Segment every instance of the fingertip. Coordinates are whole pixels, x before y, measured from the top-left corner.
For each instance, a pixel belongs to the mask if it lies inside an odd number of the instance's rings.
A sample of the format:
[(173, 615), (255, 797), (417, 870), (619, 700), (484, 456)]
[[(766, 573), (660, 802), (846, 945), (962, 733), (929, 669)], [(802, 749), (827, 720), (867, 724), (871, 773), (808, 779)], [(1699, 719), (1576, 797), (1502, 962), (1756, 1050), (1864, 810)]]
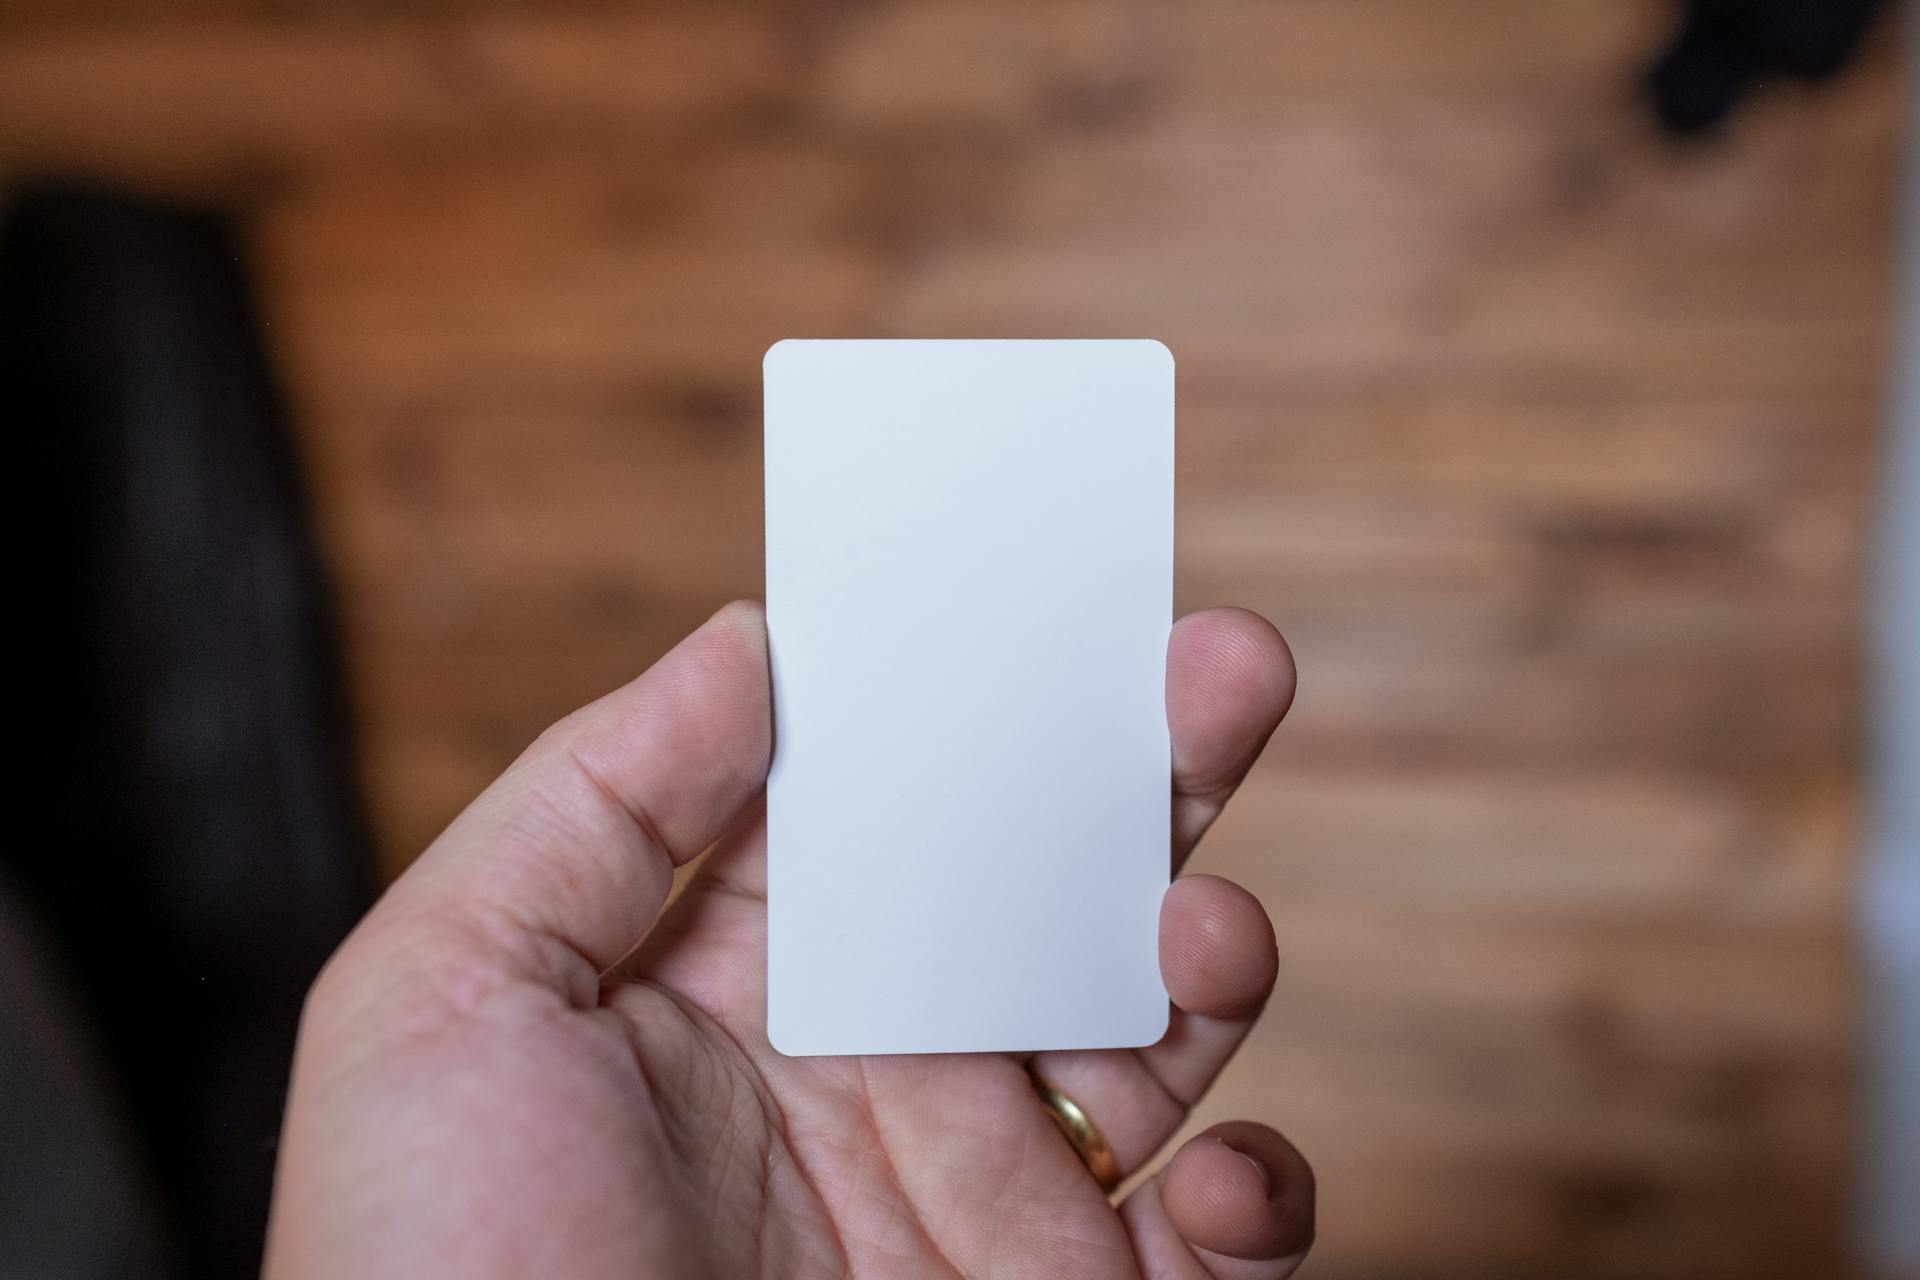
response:
[(1243, 773), (1290, 708), (1298, 683), (1292, 652), (1279, 631), (1261, 615), (1239, 608), (1213, 608), (1186, 615), (1175, 624), (1169, 641), (1167, 691), (1168, 719), (1176, 757), (1176, 770), (1194, 790), (1227, 785)]
[(1171, 1000), (1184, 1011), (1220, 1018), (1249, 1018), (1264, 1005), (1276, 981), (1278, 958), (1275, 934), (1264, 907), (1252, 893), (1230, 881), (1211, 875), (1187, 875), (1174, 882), (1163, 899), (1159, 935), (1162, 975)]
[(1310, 1166), (1284, 1137), (1266, 1126), (1238, 1121), (1216, 1125), (1187, 1142), (1175, 1155), (1162, 1175), (1161, 1197), (1174, 1227), (1189, 1244), (1214, 1253), (1247, 1260), (1275, 1260), (1303, 1255), (1313, 1242), (1314, 1182)]
[(722, 606), (694, 635), (705, 650), (714, 651), (717, 656), (764, 666), (766, 661), (767, 635), (765, 609), (759, 601), (748, 599), (735, 599)]
[(739, 626), (746, 629), (764, 632), (765, 608), (764, 603), (756, 599), (742, 597), (733, 599), (724, 605), (713, 615), (712, 622)]
[(757, 782), (765, 776), (772, 745), (768, 645), (764, 608), (757, 600), (737, 599), (726, 604), (681, 643), (688, 662), (660, 665), (682, 695), (708, 708), (700, 723), (687, 725), (682, 732), (704, 736), (737, 774)]

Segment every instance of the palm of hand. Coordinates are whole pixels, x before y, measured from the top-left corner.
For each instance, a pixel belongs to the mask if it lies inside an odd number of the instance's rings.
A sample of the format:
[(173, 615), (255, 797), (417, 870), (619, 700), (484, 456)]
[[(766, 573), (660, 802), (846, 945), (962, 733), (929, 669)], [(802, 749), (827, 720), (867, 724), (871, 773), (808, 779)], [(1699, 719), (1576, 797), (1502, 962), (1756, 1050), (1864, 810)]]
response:
[[(1216, 1126), (1114, 1209), (1035, 1098), (1028, 1070), (1044, 1075), (1093, 1113), (1129, 1172), (1167, 1140), (1236, 1046), (1274, 979), (1272, 937), (1257, 902), (1225, 881), (1193, 875), (1176, 882), (1162, 915), (1162, 966), (1177, 1007), (1168, 1039), (1144, 1051), (791, 1059), (772, 1051), (764, 1032), (764, 827), (749, 807), (763, 777), (767, 738), (763, 631), (757, 610), (732, 607), (638, 681), (553, 729), (404, 876), (331, 964), (309, 1003), (285, 1137), (268, 1264), (269, 1275), (815, 1276), (1284, 1277), (1296, 1267), (1311, 1232), (1311, 1175), (1283, 1138), (1257, 1125)], [(1291, 668), (1276, 635), (1252, 616), (1221, 612), (1186, 620), (1170, 648), (1169, 711), (1175, 738), (1176, 857), (1184, 857), (1260, 748), (1291, 695)], [(724, 829), (728, 833), (652, 931), (672, 870)]]

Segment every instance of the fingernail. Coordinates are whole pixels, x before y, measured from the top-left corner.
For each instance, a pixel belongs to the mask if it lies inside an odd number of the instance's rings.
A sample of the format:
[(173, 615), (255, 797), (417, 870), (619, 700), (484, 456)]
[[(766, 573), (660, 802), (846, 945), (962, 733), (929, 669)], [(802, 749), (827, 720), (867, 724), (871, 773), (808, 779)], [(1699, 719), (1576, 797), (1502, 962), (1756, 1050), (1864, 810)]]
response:
[(1262, 1161), (1250, 1153), (1222, 1141), (1223, 1146), (1240, 1156), (1255, 1170), (1263, 1188), (1263, 1193), (1268, 1200), (1272, 1200), (1273, 1190), (1273, 1182), (1271, 1173)]

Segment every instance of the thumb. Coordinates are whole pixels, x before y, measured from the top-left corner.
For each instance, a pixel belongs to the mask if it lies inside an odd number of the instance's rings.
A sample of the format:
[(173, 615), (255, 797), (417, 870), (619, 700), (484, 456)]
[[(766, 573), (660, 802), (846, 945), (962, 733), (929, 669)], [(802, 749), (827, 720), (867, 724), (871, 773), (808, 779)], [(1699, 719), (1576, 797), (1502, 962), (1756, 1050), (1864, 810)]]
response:
[(765, 615), (757, 602), (729, 604), (633, 682), (570, 715), (545, 732), (473, 803), (396, 883), (373, 916), (429, 915), (439, 921), (557, 942), (602, 973), (638, 941), (666, 899), (675, 867), (692, 859), (719, 836), (764, 785), (772, 743)]

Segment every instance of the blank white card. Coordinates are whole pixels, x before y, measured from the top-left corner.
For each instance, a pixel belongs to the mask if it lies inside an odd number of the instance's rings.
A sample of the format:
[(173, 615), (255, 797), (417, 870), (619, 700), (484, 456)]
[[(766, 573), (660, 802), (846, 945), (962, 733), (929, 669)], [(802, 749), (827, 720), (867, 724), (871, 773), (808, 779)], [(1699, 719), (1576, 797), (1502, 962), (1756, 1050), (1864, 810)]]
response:
[(776, 733), (769, 793), (769, 1037), (788, 1055), (1138, 1047), (1163, 1035), (1168, 1005), (1157, 962), (1157, 918), (1169, 875), (1169, 745), (1164, 702), (1165, 652), (1171, 620), (1175, 368), (1166, 347), (1153, 341), (787, 341), (765, 357), (766, 579)]

